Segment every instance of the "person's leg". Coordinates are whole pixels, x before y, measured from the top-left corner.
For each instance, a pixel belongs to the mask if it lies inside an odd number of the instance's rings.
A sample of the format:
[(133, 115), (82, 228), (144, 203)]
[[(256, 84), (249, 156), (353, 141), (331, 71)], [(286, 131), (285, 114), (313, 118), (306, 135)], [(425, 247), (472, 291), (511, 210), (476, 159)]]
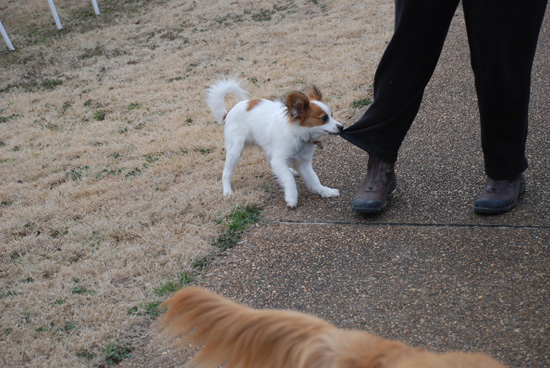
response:
[(546, 6), (547, 0), (534, 0), (526, 2), (514, 0), (464, 0), (463, 4), (471, 54), (471, 62), (474, 73), (480, 113), (482, 145), (487, 175), (496, 180), (511, 180), (523, 172), (528, 166), (525, 154), (525, 143), (527, 137), (531, 71), (539, 33)]
[(392, 164), (397, 160), (398, 150), (419, 109), (425, 88), (431, 77), (438, 61), (451, 21), (458, 5), (459, 0), (395, 0), (395, 32), (383, 55), (376, 72), (374, 82), (374, 101), (362, 118), (343, 132), (342, 137), (364, 150), (384, 161)]
[(380, 213), (386, 206), (387, 195), (393, 191), (396, 185), (394, 164), (397, 159), (398, 151), (419, 109), (425, 88), (431, 77), (438, 61), (451, 21), (458, 5), (459, 0), (395, 0), (395, 32), (380, 62), (375, 75), (374, 86), (374, 101), (362, 118), (343, 132), (342, 137), (369, 153), (369, 160), (367, 164), (367, 176), (352, 200), (352, 208), (358, 212), (368, 214)]
[(482, 147), (484, 155), (486, 173), (488, 177), (487, 183), (475, 203), (474, 209), (477, 213), (496, 214), (505, 212), (516, 206), (519, 196), (525, 188), (525, 179), (522, 173), (528, 166), (525, 150), (528, 127), (528, 117), (531, 71), (542, 20), (544, 16), (547, 0), (534, 0), (527, 3), (518, 1), (504, 0), (463, 0), (463, 4), (471, 54), (471, 62), (474, 73), (480, 113)]

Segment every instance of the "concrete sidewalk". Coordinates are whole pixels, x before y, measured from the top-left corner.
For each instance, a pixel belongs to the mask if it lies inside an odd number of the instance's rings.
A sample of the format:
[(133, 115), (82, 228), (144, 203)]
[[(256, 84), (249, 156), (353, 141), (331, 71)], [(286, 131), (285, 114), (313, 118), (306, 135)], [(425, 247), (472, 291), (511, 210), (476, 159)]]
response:
[[(401, 150), (397, 168), (398, 184), (384, 213), (375, 217), (358, 216), (351, 209), (351, 198), (365, 175), (366, 154), (339, 138), (328, 139), (316, 156), (315, 166), (323, 184), (341, 189), (341, 198), (323, 199), (309, 194), (300, 183), (298, 209), (287, 210), (281, 193), (274, 194), (274, 200), (263, 212), (263, 221), (245, 234), (244, 243), (220, 257), (199, 277), (198, 284), (251, 307), (292, 309), (317, 315), (343, 328), (361, 329), (416, 346), (441, 351), (455, 350), (486, 352), (512, 367), (550, 367), (550, 117), (550, 14), (547, 10), (533, 72), (530, 134), (528, 144), (530, 168), (526, 173), (527, 189), (519, 207), (507, 214), (493, 217), (481, 217), (473, 213), (473, 201), (485, 182), (479, 134), (478, 111), (463, 18), (460, 12), (455, 17), (438, 67), (426, 91), (423, 106)], [(122, 367), (180, 367), (183, 357), (167, 349), (152, 330), (149, 335), (138, 337), (141, 345), (132, 358), (122, 363)]]

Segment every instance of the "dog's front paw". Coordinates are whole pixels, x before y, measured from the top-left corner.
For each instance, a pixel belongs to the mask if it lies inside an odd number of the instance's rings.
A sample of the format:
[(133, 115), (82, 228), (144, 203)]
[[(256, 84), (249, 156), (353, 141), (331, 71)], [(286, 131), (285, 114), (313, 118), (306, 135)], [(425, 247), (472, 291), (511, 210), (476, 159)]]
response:
[(293, 208), (295, 208), (297, 205), (297, 200), (292, 201), (288, 201), (288, 199), (286, 202), (288, 207)]
[(340, 190), (327, 187), (323, 187), (319, 192), (319, 193), (323, 198), (334, 197), (338, 197), (339, 195), (339, 191)]
[(297, 205), (297, 196), (285, 196), (285, 201), (288, 207), (293, 208), (295, 208)]
[(228, 190), (224, 189), (223, 194), (226, 197), (232, 196), (230, 195), (233, 193), (231, 189)]

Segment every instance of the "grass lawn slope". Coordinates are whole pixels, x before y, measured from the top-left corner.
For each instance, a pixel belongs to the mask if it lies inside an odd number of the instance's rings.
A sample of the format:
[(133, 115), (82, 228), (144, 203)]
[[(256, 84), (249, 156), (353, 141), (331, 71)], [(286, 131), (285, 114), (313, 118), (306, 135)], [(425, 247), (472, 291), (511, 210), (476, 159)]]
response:
[(174, 0), (98, 0), (101, 16), (95, 16), (90, 0), (55, 0), (63, 29), (58, 32), (46, 1), (0, 0), (0, 18), (17, 51), (0, 46), (0, 367), (83, 367), (116, 364), (133, 353), (123, 336), (158, 313), (156, 306), (185, 284), (221, 249), (233, 247), (242, 228), (258, 219), (263, 203), (284, 198), (259, 150), (246, 151), (233, 179), (234, 196), (223, 198), (220, 178), (224, 162), (223, 127), (215, 123), (204, 102), (206, 88), (222, 76), (234, 76), (245, 80), (253, 97), (271, 97), (316, 82), (337, 119), (346, 124), (355, 111), (369, 102), (374, 70), (393, 29), (393, 1), (385, 0), (352, 1), (304, 0), (254, 1)]

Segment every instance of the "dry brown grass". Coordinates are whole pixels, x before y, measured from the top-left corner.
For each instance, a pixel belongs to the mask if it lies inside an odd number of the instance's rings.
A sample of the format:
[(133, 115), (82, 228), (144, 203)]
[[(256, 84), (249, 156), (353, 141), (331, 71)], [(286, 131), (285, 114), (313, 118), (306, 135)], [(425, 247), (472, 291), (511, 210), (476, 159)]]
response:
[(118, 343), (131, 326), (148, 318), (146, 305), (163, 300), (153, 289), (191, 269), (192, 263), (216, 252), (211, 244), (224, 228), (220, 221), (239, 205), (261, 206), (267, 199), (284, 200), (261, 153), (248, 151), (238, 167), (234, 180), (235, 195), (225, 200), (221, 194), (221, 174), (224, 158), (222, 129), (214, 120), (203, 101), (206, 87), (223, 75), (245, 78), (252, 96), (278, 95), (312, 82), (318, 84), (338, 120), (345, 122), (353, 113), (352, 103), (369, 95), (375, 67), (394, 26), (392, 0), (343, 1), (313, 0), (281, 0), (277, 1), (99, 0), (102, 17), (95, 18), (90, 1), (55, 0), (65, 30), (57, 32), (46, 1), (0, 1), (0, 18), (18, 51), (0, 50), (0, 366), (96, 366), (105, 364), (105, 348)]

